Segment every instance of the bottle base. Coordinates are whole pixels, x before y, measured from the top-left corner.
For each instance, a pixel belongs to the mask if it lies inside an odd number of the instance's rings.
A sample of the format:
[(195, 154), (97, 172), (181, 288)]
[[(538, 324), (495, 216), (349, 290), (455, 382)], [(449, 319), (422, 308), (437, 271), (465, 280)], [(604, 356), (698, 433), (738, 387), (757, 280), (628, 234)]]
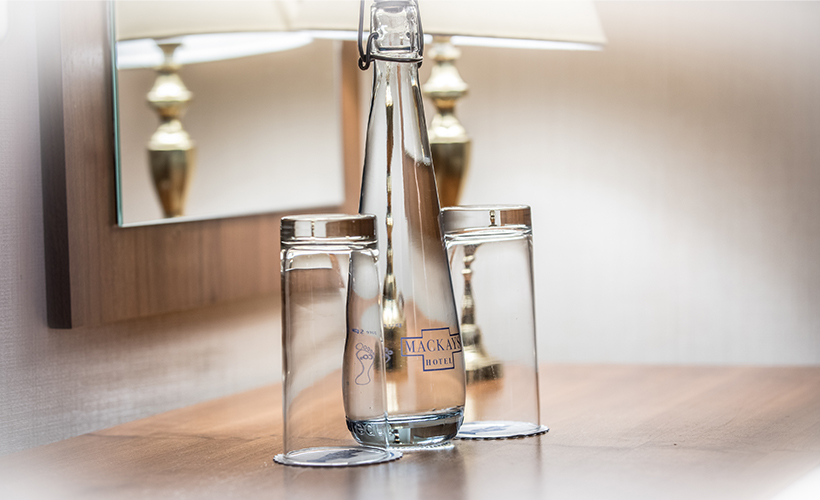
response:
[(364, 446), (383, 446), (386, 434), (387, 446), (400, 448), (405, 451), (444, 449), (452, 447), (450, 442), (457, 434), (463, 420), (463, 408), (459, 407), (421, 415), (404, 415), (388, 416), (387, 426), (383, 420), (359, 421), (347, 420), (348, 428), (356, 440)]

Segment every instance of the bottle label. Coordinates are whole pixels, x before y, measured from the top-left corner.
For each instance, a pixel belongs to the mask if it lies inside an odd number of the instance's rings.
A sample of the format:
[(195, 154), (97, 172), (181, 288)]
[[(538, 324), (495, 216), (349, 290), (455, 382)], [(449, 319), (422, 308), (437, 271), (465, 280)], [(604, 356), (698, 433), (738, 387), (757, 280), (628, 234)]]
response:
[(462, 351), (461, 339), (458, 331), (451, 333), (449, 327), (430, 329), (421, 329), (421, 336), (409, 337), (401, 337), (401, 357), (422, 357), (423, 371), (438, 371), (455, 369), (455, 354)]

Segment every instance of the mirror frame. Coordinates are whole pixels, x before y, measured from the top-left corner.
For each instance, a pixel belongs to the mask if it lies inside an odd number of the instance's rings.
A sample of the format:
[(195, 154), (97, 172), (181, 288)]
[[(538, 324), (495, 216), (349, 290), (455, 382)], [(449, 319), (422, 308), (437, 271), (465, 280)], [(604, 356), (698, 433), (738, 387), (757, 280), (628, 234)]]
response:
[[(267, 214), (170, 224), (122, 228), (117, 225), (115, 145), (109, 4), (103, 1), (90, 2), (44, 2), (38, 5), (37, 20), (41, 150), (48, 327), (55, 328), (90, 326), (279, 293), (279, 220), (282, 214)], [(358, 84), (357, 51), (354, 42), (344, 42), (342, 53), (342, 118), (345, 191), (345, 204), (310, 212), (338, 211), (356, 213), (361, 175), (361, 138)]]

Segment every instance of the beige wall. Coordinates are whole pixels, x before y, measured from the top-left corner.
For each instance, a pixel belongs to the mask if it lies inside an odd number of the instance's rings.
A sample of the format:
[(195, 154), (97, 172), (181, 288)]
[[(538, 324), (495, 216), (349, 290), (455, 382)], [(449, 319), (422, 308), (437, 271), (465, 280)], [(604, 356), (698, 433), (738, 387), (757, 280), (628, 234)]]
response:
[[(475, 139), (473, 171), (466, 188), (465, 202), (525, 202), (534, 206), (540, 353), (545, 361), (724, 363), (820, 363), (820, 140), (820, 4), (728, 3), (602, 3), (598, 8), (611, 44), (601, 53), (521, 52), (465, 48), (462, 69), (473, 91), (458, 111)], [(279, 376), (279, 317), (270, 298), (84, 330), (58, 331), (46, 329), (35, 41), (31, 4), (12, 2), (9, 35), (0, 45), (0, 453), (30, 447), (277, 380)]]

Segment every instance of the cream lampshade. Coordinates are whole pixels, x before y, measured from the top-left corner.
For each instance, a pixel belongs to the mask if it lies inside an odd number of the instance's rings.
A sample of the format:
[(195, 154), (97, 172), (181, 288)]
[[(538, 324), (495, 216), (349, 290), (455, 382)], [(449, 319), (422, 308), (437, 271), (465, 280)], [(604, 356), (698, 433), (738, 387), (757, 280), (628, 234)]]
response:
[(282, 2), (270, 1), (182, 1), (171, 0), (167, 1), (115, 1), (115, 27), (117, 40), (127, 40), (143, 38), (151, 38), (160, 39), (183, 35), (213, 33), (284, 31), (290, 30), (290, 24), (284, 13)]
[(166, 40), (180, 43), (180, 47), (174, 52), (174, 61), (179, 64), (187, 64), (219, 60), (291, 49), (310, 43), (311, 39), (307, 34), (292, 32), (288, 9), (284, 1), (156, 1), (115, 1), (115, 37), (117, 41), (118, 68), (156, 67), (163, 59), (162, 51), (155, 45), (154, 40)]
[[(578, 43), (599, 46), (607, 42), (591, 0), (554, 1), (550, 0), (418, 0), (425, 33), (432, 35), (458, 36), (527, 41), (544, 41)], [(288, 0), (282, 3), (294, 30), (316, 30), (337, 31), (356, 32), (358, 27), (359, 0)], [(464, 44), (512, 44), (508, 41), (476, 40), (470, 41), (456, 39)], [(537, 44), (524, 44), (525, 47), (537, 47)], [(561, 46), (545, 44), (544, 48)], [(367, 8), (374, 0), (366, 0)], [(369, 16), (365, 21), (365, 29), (369, 23)]]

